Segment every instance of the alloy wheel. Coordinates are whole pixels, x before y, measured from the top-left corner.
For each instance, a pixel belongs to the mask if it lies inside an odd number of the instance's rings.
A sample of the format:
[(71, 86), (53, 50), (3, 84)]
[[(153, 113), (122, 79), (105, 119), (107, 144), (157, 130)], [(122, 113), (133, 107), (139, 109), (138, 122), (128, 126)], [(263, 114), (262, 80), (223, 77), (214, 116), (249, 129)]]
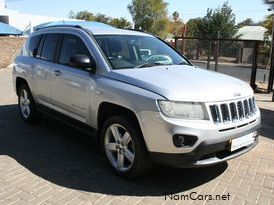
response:
[(26, 120), (30, 115), (30, 100), (27, 90), (23, 89), (22, 88), (20, 95), (20, 110), (22, 115)]
[(119, 171), (126, 171), (130, 169), (134, 161), (135, 157), (135, 151), (134, 144), (129, 132), (121, 125), (119, 124), (112, 124), (107, 130), (105, 134), (104, 142), (104, 146), (107, 157), (109, 161), (114, 168)]

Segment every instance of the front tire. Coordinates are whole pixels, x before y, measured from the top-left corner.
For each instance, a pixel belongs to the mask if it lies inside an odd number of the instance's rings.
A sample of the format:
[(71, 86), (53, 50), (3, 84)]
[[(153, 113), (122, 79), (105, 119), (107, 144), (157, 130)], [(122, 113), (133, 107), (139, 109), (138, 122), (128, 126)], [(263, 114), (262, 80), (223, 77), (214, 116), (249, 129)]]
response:
[(103, 126), (101, 138), (101, 146), (103, 153), (104, 157), (110, 166), (113, 172), (121, 177), (129, 179), (130, 178), (136, 177), (144, 173), (149, 169), (151, 165), (151, 161), (146, 148), (141, 131), (136, 125), (132, 119), (125, 115), (120, 116), (114, 116), (107, 119)]
[(18, 91), (18, 98), (19, 112), (22, 119), (27, 122), (32, 123), (36, 121), (38, 117), (39, 116), (37, 111), (36, 108), (35, 102), (33, 98), (30, 90), (28, 86), (24, 84), (22, 85), (21, 85)]

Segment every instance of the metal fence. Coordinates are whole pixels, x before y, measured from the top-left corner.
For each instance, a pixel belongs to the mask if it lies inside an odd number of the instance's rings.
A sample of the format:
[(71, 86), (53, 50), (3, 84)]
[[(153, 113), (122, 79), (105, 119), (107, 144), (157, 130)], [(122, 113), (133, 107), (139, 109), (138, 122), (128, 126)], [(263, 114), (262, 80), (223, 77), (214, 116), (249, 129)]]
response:
[(212, 70), (232, 76), (248, 82), (254, 90), (262, 92), (267, 92), (269, 78), (270, 56), (270, 42), (266, 41), (258, 41), (234, 39), (207, 39), (203, 38), (181, 37), (175, 37), (175, 42), (173, 42), (173, 46), (187, 57), (193, 64), (205, 69)]

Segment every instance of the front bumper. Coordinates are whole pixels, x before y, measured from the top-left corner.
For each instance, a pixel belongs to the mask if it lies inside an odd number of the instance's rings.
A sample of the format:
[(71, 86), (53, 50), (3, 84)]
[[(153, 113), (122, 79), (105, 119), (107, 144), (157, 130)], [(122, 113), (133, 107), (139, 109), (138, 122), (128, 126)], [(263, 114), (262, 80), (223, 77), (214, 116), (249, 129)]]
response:
[[(239, 156), (247, 152), (255, 147), (258, 143), (258, 135), (256, 135), (254, 143), (248, 146), (239, 149), (232, 152), (228, 149), (230, 145), (228, 140), (223, 142), (212, 144), (207, 141), (202, 142), (195, 150), (189, 153), (177, 154), (173, 154), (154, 152), (150, 152), (151, 159), (157, 163), (175, 167), (198, 167), (211, 165), (223, 162)], [(258, 130), (260, 126), (252, 128), (251, 132), (246, 132), (239, 134), (242, 136)]]
[[(137, 114), (139, 119), (145, 142), (153, 160), (159, 163), (173, 166), (184, 167), (202, 166), (219, 163), (238, 156), (252, 149), (258, 142), (257, 136), (255, 142), (247, 147), (244, 147), (233, 152), (229, 152), (229, 140), (236, 138), (241, 137), (259, 130), (261, 123), (260, 112), (258, 111), (255, 115), (248, 119), (231, 124), (227, 124), (217, 125), (209, 121), (187, 121), (167, 118), (159, 112), (151, 111), (144, 111)], [(198, 139), (194, 145), (190, 147), (176, 147), (173, 142), (173, 136), (177, 134), (196, 136)], [(228, 129), (232, 126), (237, 127), (234, 129)]]

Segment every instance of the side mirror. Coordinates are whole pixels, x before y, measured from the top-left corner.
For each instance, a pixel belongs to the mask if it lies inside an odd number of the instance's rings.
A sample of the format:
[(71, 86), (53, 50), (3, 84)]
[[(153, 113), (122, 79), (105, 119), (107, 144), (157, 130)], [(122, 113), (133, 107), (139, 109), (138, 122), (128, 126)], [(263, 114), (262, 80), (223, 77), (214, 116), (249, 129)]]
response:
[(69, 61), (69, 65), (73, 67), (80, 68), (87, 71), (93, 71), (93, 73), (96, 69), (96, 64), (93, 58), (83, 54), (76, 54), (78, 55), (73, 55), (75, 56), (70, 57)]

